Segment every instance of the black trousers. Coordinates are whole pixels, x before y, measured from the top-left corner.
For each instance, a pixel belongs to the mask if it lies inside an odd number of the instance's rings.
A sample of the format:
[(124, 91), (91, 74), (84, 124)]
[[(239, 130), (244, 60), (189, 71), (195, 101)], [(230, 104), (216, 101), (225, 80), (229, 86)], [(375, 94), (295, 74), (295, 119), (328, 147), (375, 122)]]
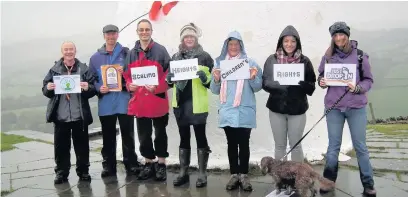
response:
[[(168, 146), (168, 138), (166, 132), (166, 128), (168, 124), (169, 114), (164, 115), (164, 116), (156, 118), (136, 118), (138, 137), (139, 137), (140, 149), (141, 155), (145, 158), (153, 160), (157, 157), (165, 158), (169, 156), (169, 153), (167, 152)], [(154, 149), (153, 146), (152, 135), (153, 131), (153, 126), (155, 130)]]
[(119, 122), (122, 141), (123, 161), (126, 169), (136, 166), (138, 164), (137, 159), (137, 155), (135, 151), (134, 125), (134, 117), (129, 115), (121, 114), (115, 115), (103, 116), (99, 116), (102, 127), (103, 143), (103, 147), (101, 152), (103, 159), (102, 164), (104, 168), (108, 168), (109, 170), (116, 171), (116, 125), (117, 119)]
[(89, 161), (89, 145), (88, 126), (83, 124), (83, 121), (76, 121), (72, 122), (54, 122), (54, 154), (56, 166), (55, 169), (55, 173), (63, 176), (68, 177), (71, 165), (70, 157), (71, 145), (71, 134), (72, 132), (72, 137), (74, 149), (76, 157), (76, 171), (77, 175), (88, 173), (90, 164)]
[[(199, 124), (197, 125), (193, 125), (197, 146), (197, 148), (207, 148), (208, 146), (208, 144), (206, 134), (206, 124)], [(179, 124), (178, 129), (179, 127), (180, 140), (180, 144), (179, 148), (186, 149), (191, 149), (190, 138), (191, 140), (191, 135), (190, 126), (180, 126)]]
[(230, 167), (230, 174), (247, 174), (249, 169), (249, 163), (250, 153), (249, 142), (251, 131), (253, 129), (247, 128), (240, 128), (224, 127), (224, 132), (225, 130), (228, 146), (228, 155)]

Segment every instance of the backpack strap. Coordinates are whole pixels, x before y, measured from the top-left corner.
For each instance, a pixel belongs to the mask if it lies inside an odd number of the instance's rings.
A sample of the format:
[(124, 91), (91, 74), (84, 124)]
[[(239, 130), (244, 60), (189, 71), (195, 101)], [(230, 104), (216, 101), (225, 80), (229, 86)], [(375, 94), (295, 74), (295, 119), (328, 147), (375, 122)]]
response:
[(359, 70), (360, 80), (363, 80), (364, 78), (362, 66), (364, 52), (362, 50), (358, 49), (357, 50), (357, 55), (359, 64), (358, 68)]

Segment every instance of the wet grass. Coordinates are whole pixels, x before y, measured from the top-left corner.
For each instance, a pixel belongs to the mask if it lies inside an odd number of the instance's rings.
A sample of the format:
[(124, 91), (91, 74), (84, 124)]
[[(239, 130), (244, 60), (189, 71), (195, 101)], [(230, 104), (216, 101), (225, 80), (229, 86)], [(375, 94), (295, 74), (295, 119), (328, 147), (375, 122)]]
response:
[(5, 196), (13, 192), (12, 190), (2, 190), (1, 192), (1, 196)]
[(367, 125), (367, 129), (371, 129), (377, 132), (387, 135), (393, 135), (404, 136), (408, 136), (408, 132), (401, 132), (401, 130), (403, 130), (408, 131), (408, 124), (375, 124), (373, 125)]
[(35, 141), (49, 144), (53, 144), (53, 143), (46, 141), (37, 139), (33, 139), (18, 135), (10, 134), (6, 134), (2, 132), (1, 133), (1, 152), (6, 151), (13, 150), (15, 147), (13, 145), (26, 142)]
[(10, 150), (14, 149), (14, 146), (12, 145), (25, 142), (33, 141), (33, 139), (27, 138), (23, 136), (16, 135), (10, 134), (6, 134), (2, 132), (1, 133), (1, 152)]

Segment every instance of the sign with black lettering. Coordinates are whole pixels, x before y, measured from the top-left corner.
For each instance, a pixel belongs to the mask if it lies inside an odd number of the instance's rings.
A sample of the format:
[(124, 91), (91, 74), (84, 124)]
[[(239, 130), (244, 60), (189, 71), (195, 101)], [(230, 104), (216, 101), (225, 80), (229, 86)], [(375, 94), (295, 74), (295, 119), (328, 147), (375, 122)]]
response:
[(324, 77), (326, 80), (326, 84), (329, 86), (348, 86), (348, 83), (351, 82), (356, 85), (356, 64), (325, 64)]
[(198, 59), (196, 58), (192, 59), (190, 59), (174, 61), (170, 61), (170, 72), (173, 73), (174, 73), (174, 77), (171, 79), (172, 81), (187, 80), (198, 78), (198, 77), (196, 74), (199, 69), (198, 64)]
[(304, 65), (305, 64), (302, 63), (298, 64), (275, 64), (273, 65), (274, 73), (273, 72), (274, 77), (274, 81), (278, 81), (280, 85), (298, 85), (299, 81), (304, 81)]
[(226, 60), (220, 61), (221, 77), (221, 81), (230, 80), (234, 80), (249, 79), (250, 77), (250, 70), (249, 63), (248, 59), (236, 59), (232, 60)]
[(139, 86), (150, 85), (158, 85), (158, 78), (157, 67), (155, 66), (145, 66), (141, 67), (137, 67), (131, 68), (131, 72), (132, 84), (139, 85)]

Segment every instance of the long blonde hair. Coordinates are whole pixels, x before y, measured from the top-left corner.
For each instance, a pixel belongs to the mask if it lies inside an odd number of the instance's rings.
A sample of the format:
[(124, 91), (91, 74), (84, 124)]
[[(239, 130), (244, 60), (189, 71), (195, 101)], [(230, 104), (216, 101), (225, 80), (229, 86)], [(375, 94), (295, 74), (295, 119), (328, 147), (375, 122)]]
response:
[[(334, 54), (335, 53), (335, 49), (339, 47), (335, 44), (334, 39), (332, 39), (329, 47), (326, 51), (326, 54), (325, 52), (326, 59), (330, 59)], [(347, 36), (347, 40), (345, 45), (342, 50), (343, 52), (347, 54), (351, 53), (352, 49), (352, 45), (351, 42)]]

